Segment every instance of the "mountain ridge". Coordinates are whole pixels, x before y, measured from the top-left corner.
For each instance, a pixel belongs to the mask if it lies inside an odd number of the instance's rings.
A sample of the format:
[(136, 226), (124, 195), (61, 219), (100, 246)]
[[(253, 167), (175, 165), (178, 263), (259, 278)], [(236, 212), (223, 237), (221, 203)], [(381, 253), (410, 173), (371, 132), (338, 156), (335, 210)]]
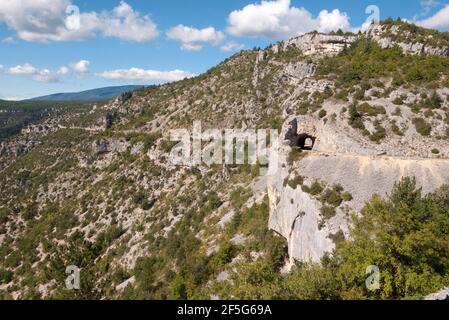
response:
[(120, 95), (125, 92), (132, 91), (143, 88), (145, 86), (135, 85), (127, 85), (123, 86), (118, 86), (104, 87), (81, 91), (79, 92), (73, 92), (57, 93), (33, 98), (24, 100), (22, 101), (61, 101), (82, 102), (95, 101), (108, 100)]

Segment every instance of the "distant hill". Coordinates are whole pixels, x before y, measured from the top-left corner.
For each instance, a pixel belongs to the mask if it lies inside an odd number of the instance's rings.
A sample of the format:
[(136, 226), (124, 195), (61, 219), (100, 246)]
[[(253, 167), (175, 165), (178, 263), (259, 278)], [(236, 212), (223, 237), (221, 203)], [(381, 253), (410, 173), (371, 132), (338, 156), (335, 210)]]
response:
[(72, 107), (86, 104), (90, 104), (90, 101), (83, 101), (79, 102), (69, 101), (35, 101), (31, 100), (21, 101), (12, 101), (0, 100), (0, 141), (13, 135), (19, 133), (22, 128), (28, 125), (39, 121), (48, 116), (53, 112), (67, 106)]
[(119, 95), (124, 92), (132, 91), (143, 87), (141, 86), (130, 85), (126, 86), (120, 86), (100, 88), (96, 89), (73, 93), (60, 93), (44, 96), (33, 98), (28, 101), (78, 101), (82, 102), (86, 101), (90, 101), (107, 100)]

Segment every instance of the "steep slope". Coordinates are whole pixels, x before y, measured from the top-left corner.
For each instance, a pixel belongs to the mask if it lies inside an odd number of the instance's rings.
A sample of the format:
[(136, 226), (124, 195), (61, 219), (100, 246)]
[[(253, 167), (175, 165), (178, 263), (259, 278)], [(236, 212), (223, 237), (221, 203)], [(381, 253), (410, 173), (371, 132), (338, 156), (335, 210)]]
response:
[[(271, 46), (263, 50), (242, 51), (199, 77), (125, 94), (104, 105), (87, 104), (59, 110), (3, 142), (0, 148), (0, 257), (0, 288), (4, 297), (21, 298), (275, 298), (281, 295), (278, 275), (289, 270), (298, 261), (318, 261), (349, 233), (351, 213), (357, 213), (375, 192), (385, 197), (402, 176), (414, 175), (426, 194), (447, 182), (449, 147), (448, 60), (443, 51), (422, 51), (408, 55), (398, 44), (383, 48), (380, 44), (390, 31), (387, 25), (373, 37), (373, 27), (365, 34), (310, 34)], [(202, 121), (202, 129), (278, 129), (281, 133), (280, 164), (272, 176), (260, 176), (262, 165), (176, 165), (169, 160), (174, 143), (170, 141), (170, 129), (192, 129), (193, 121)], [(65, 290), (66, 267), (71, 265), (81, 268), (81, 291)], [(244, 282), (256, 286), (266, 284), (266, 290), (250, 290)], [(420, 28), (416, 33), (417, 40), (428, 39)], [(441, 35), (431, 34), (434, 42)], [(418, 43), (409, 35), (409, 43)], [(432, 46), (446, 46), (438, 42)]]
[[(409, 34), (408, 43), (421, 49), (415, 52), (401, 42), (397, 44), (385, 36), (402, 31), (403, 24), (372, 26), (367, 32), (367, 38), (337, 40), (338, 36), (320, 36), (318, 41), (326, 44), (318, 46), (322, 53), (332, 57), (322, 60), (315, 75), (322, 81), (330, 81), (324, 90), (311, 92), (298, 88), (298, 94), (334, 96), (329, 101), (319, 100), (316, 115), (290, 117), (285, 126), (283, 136), (290, 141), (282, 148), (283, 161), (281, 172), (268, 184), (271, 206), (270, 227), (288, 239), (290, 259), (319, 261), (325, 252), (330, 252), (336, 246), (331, 239), (340, 234), (347, 236), (350, 217), (347, 213), (360, 210), (365, 202), (375, 193), (383, 196), (389, 194), (395, 182), (404, 176), (414, 176), (426, 192), (432, 192), (448, 181), (447, 108), (447, 58), (441, 57), (447, 55), (446, 47), (429, 46), (427, 42), (414, 44)], [(297, 156), (301, 161), (288, 163), (289, 154), (294, 153), (300, 135), (314, 138), (313, 152)], [(330, 206), (326, 198), (336, 187), (350, 193), (350, 202), (339, 200)], [(305, 37), (289, 40), (289, 46), (309, 47), (310, 38)], [(308, 105), (304, 104), (291, 113), (307, 114)], [(347, 42), (353, 43), (351, 50), (344, 47)], [(425, 89), (418, 87), (423, 83), (427, 84)], [(310, 50), (310, 54), (316, 54), (318, 50)], [(310, 192), (311, 186), (316, 188), (316, 192)], [(288, 181), (299, 181), (291, 186)], [(377, 47), (377, 43), (384, 48)]]

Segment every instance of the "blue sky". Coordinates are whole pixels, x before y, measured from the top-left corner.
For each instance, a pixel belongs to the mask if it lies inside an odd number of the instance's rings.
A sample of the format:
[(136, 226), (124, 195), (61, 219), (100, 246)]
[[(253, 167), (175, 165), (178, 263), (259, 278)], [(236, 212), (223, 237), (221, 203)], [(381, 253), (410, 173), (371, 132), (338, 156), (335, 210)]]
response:
[(389, 16), (404, 18), (422, 25), (445, 31), (449, 30), (449, 1), (427, 0), (402, 1), (326, 0), (269, 0), (265, 1), (237, 0), (196, 0), (192, 1), (170, 0), (161, 1), (157, 0), (41, 0), (1, 0), (0, 5), (0, 99), (19, 99), (59, 92), (79, 91), (98, 87), (129, 84), (149, 84), (165, 82), (201, 73), (243, 48), (263, 47), (273, 42), (316, 29), (324, 32), (339, 28), (353, 31), (361, 27), (368, 17), (365, 10), (368, 5), (374, 4), (379, 7), (381, 20)]

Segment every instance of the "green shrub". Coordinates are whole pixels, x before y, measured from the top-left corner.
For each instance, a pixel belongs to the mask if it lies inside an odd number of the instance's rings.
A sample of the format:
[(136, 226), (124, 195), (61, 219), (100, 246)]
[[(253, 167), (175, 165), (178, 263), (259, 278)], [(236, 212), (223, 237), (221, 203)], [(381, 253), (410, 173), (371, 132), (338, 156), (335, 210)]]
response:
[(143, 145), (144, 151), (145, 152), (146, 152), (151, 149), (159, 137), (158, 135), (145, 135), (144, 141), (144, 147)]
[[(362, 216), (354, 219), (354, 226), (351, 232), (352, 240), (339, 247), (335, 255), (336, 260), (342, 261), (338, 268), (341, 275), (350, 282), (342, 280), (347, 288), (352, 287), (352, 292), (358, 287), (360, 296), (381, 299), (398, 299), (405, 298), (416, 299), (439, 290), (447, 285), (449, 253), (449, 239), (447, 226), (449, 222), (447, 215), (441, 213), (446, 212), (449, 202), (447, 185), (429, 196), (423, 196), (420, 189), (416, 189), (416, 182), (409, 178), (405, 178), (396, 184), (389, 198), (385, 200), (380, 197), (375, 197), (364, 207)], [(380, 290), (370, 292), (363, 288), (363, 283), (366, 277), (362, 272), (369, 265), (374, 263), (382, 270)]]
[(171, 282), (169, 290), (169, 297), (167, 297), (171, 300), (184, 300), (188, 299), (188, 297), (186, 281), (183, 276), (177, 275), (174, 280)]
[(162, 143), (161, 141), (160, 146), (161, 150), (167, 153), (170, 153), (173, 148), (174, 147), (179, 143), (178, 141), (162, 140)]
[(332, 240), (336, 246), (336, 247), (340, 247), (340, 245), (344, 243), (345, 239), (345, 238), (344, 234), (342, 230), (339, 230), (338, 232), (334, 234), (330, 234), (329, 237)]
[(296, 112), (300, 115), (306, 115), (308, 113), (310, 104), (308, 102), (304, 102), (300, 104), (297, 108)]
[(324, 203), (328, 204), (333, 207), (339, 207), (343, 201), (342, 197), (340, 192), (334, 189), (326, 189), (321, 196), (320, 199), (321, 202)]
[(434, 154), (440, 154), (440, 151), (438, 149), (434, 148), (430, 151)]
[(324, 221), (327, 221), (334, 217), (336, 214), (336, 208), (332, 206), (324, 205), (321, 209), (321, 213)]
[(292, 189), (296, 189), (298, 185), (303, 185), (304, 181), (304, 178), (302, 176), (298, 175), (296, 176), (292, 180), (288, 180), (287, 183)]
[(144, 200), (141, 207), (143, 210), (147, 211), (153, 208), (155, 201), (153, 200), (144, 199)]
[(16, 251), (15, 251), (11, 253), (10, 254), (7, 258), (6, 256), (5, 264), (4, 265), (9, 268), (14, 268), (20, 265), (22, 258), (20, 253)]
[(293, 163), (302, 159), (305, 155), (301, 149), (296, 147), (293, 147), (289, 153), (288, 158), (287, 157), (288, 164), (292, 165)]
[(394, 120), (392, 121), (391, 122), (391, 128), (393, 132), (394, 133), (399, 136), (403, 136), (404, 134), (398, 126)]
[(320, 195), (323, 192), (324, 188), (320, 182), (318, 181), (316, 181), (309, 187), (303, 184), (302, 189), (303, 191), (310, 194), (314, 196)]
[(375, 125), (375, 132), (370, 135), (370, 139), (371, 141), (379, 143), (380, 141), (386, 137), (386, 131), (384, 127), (379, 123), (381, 122), (376, 121), (374, 125)]
[(347, 192), (343, 192), (341, 196), (343, 200), (344, 201), (349, 202), (347, 201), (352, 201), (353, 199), (353, 195), (352, 197), (351, 193)]
[(2, 268), (0, 270), (0, 284), (6, 284), (12, 281), (13, 279), (13, 272), (10, 271)]
[(431, 125), (426, 122), (423, 118), (414, 118), (413, 121), (413, 125), (414, 123), (417, 132), (423, 136), (430, 136), (432, 129)]
[(227, 264), (232, 261), (232, 260), (235, 256), (237, 249), (235, 246), (228, 242), (224, 242), (221, 246), (219, 250), (216, 254), (214, 254), (210, 261), (210, 264), (214, 270), (221, 268)]
[(356, 129), (365, 130), (366, 130), (366, 128), (363, 122), (363, 115), (358, 111), (357, 106), (356, 104), (352, 104), (349, 109), (348, 111), (349, 115), (349, 125)]
[(319, 114), (319, 118), (321, 119), (325, 117), (326, 117), (327, 113), (327, 111), (323, 109), (321, 110), (320, 110)]
[(107, 228), (107, 230), (99, 234), (96, 240), (95, 244), (99, 251), (101, 251), (109, 247), (112, 243), (114, 241), (124, 234), (125, 231), (121, 226), (117, 225), (112, 225)]
[(396, 97), (392, 102), (394, 103), (392, 104), (399, 105), (403, 105), (404, 103), (403, 97)]
[[(442, 75), (449, 75), (449, 62), (445, 57), (416, 55), (418, 56), (405, 55), (400, 47), (396, 45), (389, 49), (383, 49), (373, 40), (366, 37), (360, 37), (351, 47), (346, 49), (341, 54), (334, 57), (328, 57), (319, 65), (316, 73), (317, 76), (337, 78), (337, 82), (341, 88), (349, 88), (360, 83), (369, 83), (383, 77), (389, 77), (393, 78), (393, 86), (396, 87), (402, 86), (406, 81), (410, 84), (415, 84), (428, 83), (432, 81), (440, 81)], [(362, 100), (362, 89), (355, 94), (355, 100)], [(397, 35), (390, 34), (393, 37), (398, 37), (401, 33)], [(426, 37), (419, 40), (424, 42)]]
[(8, 220), (8, 212), (6, 208), (0, 208), (0, 224), (3, 224), (7, 222)]
[(206, 203), (206, 204), (207, 205), (203, 206), (204, 211), (208, 213), (212, 212), (217, 209), (220, 208), (223, 203), (223, 202), (220, 198), (216, 192), (212, 191), (207, 194)]
[(22, 216), (26, 221), (34, 219), (38, 214), (38, 211), (37, 204), (33, 204), (28, 206), (27, 206), (22, 214)]
[(348, 101), (348, 91), (343, 89), (341, 90), (339, 90), (337, 94), (335, 96), (336, 99), (344, 101)]
[(270, 116), (268, 125), (270, 129), (275, 129), (279, 131), (282, 129), (283, 121), (282, 117), (277, 117), (273, 118), (271, 117)]
[(268, 235), (270, 239), (267, 239), (265, 251), (266, 251), (264, 258), (270, 269), (276, 272), (279, 272), (279, 269), (285, 264), (285, 260), (288, 256), (288, 247), (285, 239), (272, 233)]
[(147, 210), (151, 209), (152, 205), (153, 205), (151, 201), (149, 199), (148, 201), (148, 196), (144, 191), (140, 191), (136, 193), (135, 193), (133, 197), (133, 200), (134, 204), (139, 205), (143, 210)]
[(238, 187), (237, 189), (232, 192), (231, 193), (230, 198), (230, 202), (232, 206), (236, 209), (241, 209), (246, 202), (249, 198), (250, 194), (247, 190), (242, 187)]
[(365, 91), (362, 89), (357, 90), (354, 94), (353, 97), (354, 100), (363, 100), (365, 96)]
[[(393, 74), (392, 85), (393, 88), (397, 88), (403, 85), (404, 85), (405, 81), (403, 75), (397, 72), (396, 72)], [(386, 91), (386, 97), (388, 97), (392, 91)]]
[(385, 115), (386, 113), (386, 111), (384, 107), (380, 106), (372, 106), (366, 102), (357, 107), (357, 110), (363, 114), (363, 115), (370, 116)]
[(429, 108), (433, 109), (437, 109), (441, 108), (443, 101), (440, 97), (436, 91), (434, 91), (432, 95), (427, 99), (423, 102), (423, 106)]

